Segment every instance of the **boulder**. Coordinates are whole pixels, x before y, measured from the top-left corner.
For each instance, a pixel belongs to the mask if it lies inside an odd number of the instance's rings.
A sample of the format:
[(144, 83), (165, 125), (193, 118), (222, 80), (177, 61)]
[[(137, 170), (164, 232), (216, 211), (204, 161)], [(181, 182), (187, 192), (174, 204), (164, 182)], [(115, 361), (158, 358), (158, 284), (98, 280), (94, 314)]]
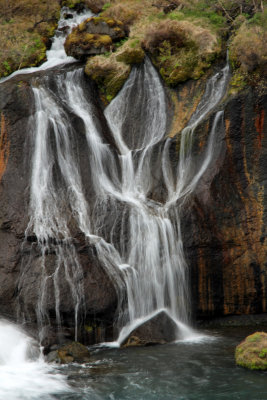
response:
[(110, 36), (112, 40), (116, 40), (121, 39), (125, 37), (125, 31), (123, 25), (121, 21), (109, 18), (99, 17), (93, 17), (87, 19), (81, 23), (80, 23), (78, 27), (79, 31), (94, 34), (106, 35)]
[(62, 364), (67, 364), (73, 362), (84, 363), (89, 362), (90, 354), (86, 346), (85, 346), (78, 342), (71, 342), (61, 347), (56, 350), (51, 351), (46, 357), (46, 361), (48, 362), (52, 362)]
[(104, 54), (113, 49), (113, 41), (121, 39), (125, 37), (125, 32), (123, 28), (123, 24), (119, 21), (116, 20), (98, 17), (94, 17), (87, 19), (74, 28), (67, 38), (64, 45), (67, 55), (71, 56), (80, 60), (92, 55)]
[(267, 333), (263, 332), (257, 332), (251, 335), (250, 335), (242, 342), (236, 347), (235, 354), (235, 358), (237, 365), (250, 369), (255, 370), (267, 370)]
[(163, 311), (158, 314), (147, 321), (140, 325), (130, 333), (126, 339), (122, 342), (122, 347), (139, 346), (146, 346), (160, 344), (164, 344), (175, 341), (177, 338), (177, 326), (175, 322)]

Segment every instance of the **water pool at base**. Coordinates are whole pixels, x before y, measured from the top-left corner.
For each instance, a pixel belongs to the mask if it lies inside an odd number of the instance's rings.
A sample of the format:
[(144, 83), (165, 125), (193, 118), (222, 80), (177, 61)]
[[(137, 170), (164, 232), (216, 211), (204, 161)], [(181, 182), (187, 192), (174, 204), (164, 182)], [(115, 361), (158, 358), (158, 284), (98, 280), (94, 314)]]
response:
[(97, 349), (92, 351), (92, 361), (86, 365), (73, 365), (58, 368), (66, 376), (70, 391), (65, 394), (58, 394), (53, 398), (65, 400), (172, 400), (258, 400), (267, 400), (267, 372), (251, 371), (236, 366), (234, 360), (234, 350), (236, 345), (247, 335), (255, 331), (257, 329), (230, 329), (207, 332), (215, 338), (197, 343), (184, 342), (168, 345), (139, 348), (115, 349)]

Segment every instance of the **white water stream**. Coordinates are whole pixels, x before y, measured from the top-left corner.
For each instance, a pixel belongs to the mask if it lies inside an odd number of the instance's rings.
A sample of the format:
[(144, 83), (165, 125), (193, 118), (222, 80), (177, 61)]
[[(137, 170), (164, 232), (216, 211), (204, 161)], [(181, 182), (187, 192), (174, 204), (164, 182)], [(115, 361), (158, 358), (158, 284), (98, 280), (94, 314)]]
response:
[[(0, 83), (4, 82), (8, 80), (17, 75), (24, 74), (30, 74), (35, 72), (52, 68), (62, 64), (66, 64), (76, 62), (78, 61), (72, 57), (67, 56), (64, 47), (64, 43), (67, 36), (70, 32), (72, 28), (81, 23), (84, 19), (92, 17), (94, 14), (90, 10), (86, 10), (82, 13), (78, 13), (65, 7), (61, 9), (60, 19), (58, 23), (58, 27), (52, 40), (52, 44), (50, 49), (46, 53), (46, 58), (47, 60), (38, 67), (24, 68), (20, 70), (15, 71), (10, 75), (4, 78), (0, 79)], [(65, 19), (64, 16), (67, 12), (73, 14), (73, 18), (69, 19)]]
[[(94, 118), (92, 108), (83, 87), (83, 70), (79, 69), (49, 78), (57, 88), (57, 94), (49, 89), (48, 77), (32, 82), (35, 102), (35, 112), (29, 124), (33, 146), (29, 215), (30, 219), (25, 236), (35, 235), (42, 254), (42, 273), (37, 284), (39, 295), (36, 310), (40, 327), (50, 323), (47, 307), (47, 289), (49, 282), (53, 281), (55, 314), (59, 328), (61, 323), (61, 298), (59, 277), (62, 271), (69, 289), (75, 317), (76, 337), (79, 320), (84, 304), (83, 271), (73, 244), (69, 214), (90, 243), (94, 245), (98, 258), (116, 286), (119, 298), (118, 326), (120, 330), (118, 343), (122, 342), (133, 329), (163, 309), (177, 325), (177, 338), (187, 338), (196, 334), (188, 327), (189, 309), (189, 299), (186, 263), (183, 250), (180, 215), (180, 206), (175, 206), (179, 200), (183, 200), (193, 192), (214, 158), (217, 130), (221, 129), (223, 112), (219, 111), (215, 116), (206, 148), (197, 167), (192, 152), (195, 129), (221, 100), (225, 92), (229, 71), (228, 65), (208, 81), (205, 93), (188, 125), (182, 132), (179, 162), (175, 173), (170, 166), (169, 153), (170, 140), (166, 140), (160, 163), (157, 167), (162, 169), (167, 195), (163, 202), (154, 201), (151, 194), (154, 175), (152, 157), (155, 146), (163, 140), (166, 133), (166, 102), (164, 89), (158, 75), (150, 61), (146, 59), (143, 67), (134, 67), (129, 78), (120, 93), (105, 110), (105, 116), (117, 148), (117, 154), (104, 140)], [(93, 186), (91, 190), (96, 199), (91, 209), (85, 195), (73, 140), (75, 129), (66, 108), (83, 122), (88, 148), (88, 172), (91, 176)], [(58, 30), (51, 49), (47, 53), (47, 62), (40, 67), (15, 72), (12, 76), (21, 73), (31, 73), (75, 60), (65, 55), (63, 46), (64, 38)], [(71, 27), (92, 14), (87, 12), (68, 20), (61, 19), (59, 24), (61, 28), (67, 25)], [(47, 256), (52, 246), (56, 256), (56, 264), (52, 273), (47, 267)], [(107, 232), (104, 226), (106, 219), (112, 220), (112, 228)], [(27, 276), (22, 271), (19, 284), (21, 288)], [(119, 225), (119, 238), (114, 234)]]
[[(166, 107), (164, 90), (157, 73), (148, 58), (142, 68), (134, 68), (127, 82), (119, 94), (105, 110), (105, 115), (118, 150), (117, 158), (113, 149), (105, 143), (94, 118), (92, 106), (88, 100), (82, 84), (84, 78), (82, 69), (67, 72), (66, 76), (58, 75), (52, 79), (59, 93), (49, 91), (47, 79), (41, 81), (33, 88), (36, 111), (30, 123), (34, 150), (32, 161), (31, 198), (29, 213), (30, 219), (26, 235), (35, 235), (42, 252), (42, 273), (37, 311), (40, 326), (50, 321), (46, 306), (48, 281), (53, 280), (56, 318), (59, 326), (61, 322), (59, 274), (63, 272), (71, 293), (77, 334), (78, 317), (83, 308), (84, 294), (82, 278), (83, 272), (71, 238), (69, 223), (69, 211), (88, 241), (95, 246), (98, 258), (116, 286), (119, 298), (118, 326), (121, 331), (117, 342), (121, 343), (135, 327), (163, 310), (177, 323), (177, 337), (185, 339), (196, 334), (188, 327), (189, 299), (186, 263), (183, 250), (180, 215), (180, 206), (175, 206), (178, 201), (190, 195), (209, 166), (215, 153), (217, 131), (221, 129), (223, 112), (219, 111), (215, 116), (206, 148), (196, 168), (192, 154), (193, 137), (196, 127), (219, 102), (224, 95), (229, 71), (228, 65), (208, 81), (206, 91), (188, 126), (182, 133), (180, 155), (176, 177), (171, 171), (168, 154), (168, 139), (161, 158), (163, 174), (168, 195), (162, 204), (150, 197), (153, 180), (154, 168), (151, 157), (155, 145), (164, 139), (166, 131)], [(83, 121), (88, 148), (88, 170), (93, 186), (89, 189), (96, 199), (91, 210), (85, 195), (73, 142), (74, 130), (67, 109)], [(46, 255), (51, 247), (51, 240), (57, 244), (52, 246), (57, 260), (54, 273), (49, 272), (46, 265)], [(108, 219), (111, 228), (108, 232), (104, 225)], [(119, 237), (115, 233), (119, 226)], [(20, 285), (24, 282), (22, 274)]]
[[(184, 257), (180, 215), (183, 202), (195, 189), (216, 156), (218, 132), (223, 129), (223, 111), (218, 111), (214, 118), (206, 148), (197, 164), (193, 155), (194, 134), (201, 121), (219, 104), (225, 93), (229, 71), (228, 65), (208, 81), (205, 93), (196, 111), (181, 136), (180, 155), (176, 172), (171, 166), (169, 155), (170, 139), (165, 140), (166, 128), (166, 100), (163, 86), (151, 62), (147, 59), (142, 67), (133, 68), (130, 76), (120, 93), (104, 111), (117, 151), (106, 143), (94, 116), (93, 107), (86, 95), (82, 68), (61, 75), (34, 79), (32, 83), (35, 102), (35, 113), (29, 122), (31, 141), (33, 147), (30, 191), (29, 222), (25, 236), (35, 237), (41, 254), (41, 273), (35, 283), (38, 293), (36, 312), (42, 338), (42, 328), (50, 323), (48, 289), (52, 281), (55, 317), (60, 328), (62, 318), (61, 305), (61, 292), (62, 284), (68, 287), (70, 302), (73, 311), (77, 339), (79, 322), (84, 313), (83, 270), (72, 239), (72, 226), (74, 222), (89, 243), (94, 246), (97, 257), (111, 278), (117, 290), (119, 302), (119, 313), (117, 322), (119, 333), (117, 340), (110, 345), (119, 346), (133, 329), (164, 311), (177, 324), (177, 338), (188, 340), (198, 340), (200, 336), (189, 327), (189, 299), (186, 261)], [(52, 399), (54, 394), (68, 391), (67, 385), (61, 376), (45, 364), (34, 342), (21, 330), (5, 321), (0, 321), (0, 400)], [(75, 127), (72, 122), (71, 115), (78, 117), (83, 124), (88, 148), (88, 171), (92, 184), (90, 191), (94, 200), (89, 202), (83, 185), (75, 141)], [(32, 73), (76, 60), (66, 56), (63, 46), (65, 37), (58, 30), (51, 48), (47, 53), (47, 61), (42, 66), (18, 71), (2, 81), (21, 73)], [(155, 167), (162, 171), (166, 191), (165, 198), (161, 203), (152, 198)], [(58, 27), (73, 26), (93, 14), (86, 12), (68, 20), (61, 19)], [(32, 259), (22, 269), (18, 289), (23, 288)], [(153, 156), (156, 146), (165, 141), (164, 148), (158, 146), (159, 163), (155, 166)], [(52, 272), (48, 259), (51, 252), (56, 256)], [(49, 89), (51, 81), (57, 91)]]

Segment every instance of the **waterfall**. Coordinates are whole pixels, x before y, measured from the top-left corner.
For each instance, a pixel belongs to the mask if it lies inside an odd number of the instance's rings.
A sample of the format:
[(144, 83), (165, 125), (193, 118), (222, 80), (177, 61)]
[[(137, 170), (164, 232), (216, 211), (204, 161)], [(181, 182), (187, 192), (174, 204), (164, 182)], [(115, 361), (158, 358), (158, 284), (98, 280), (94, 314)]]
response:
[[(58, 327), (61, 323), (61, 288), (63, 283), (69, 287), (74, 314), (77, 338), (79, 320), (84, 312), (83, 272), (72, 238), (73, 224), (83, 233), (89, 245), (93, 245), (98, 259), (111, 278), (117, 290), (119, 300), (118, 323), (120, 334), (117, 342), (122, 342), (132, 329), (163, 310), (175, 321), (179, 330), (179, 336), (184, 338), (192, 333), (188, 326), (189, 304), (187, 269), (183, 248), (180, 214), (181, 205), (175, 206), (178, 200), (183, 199), (192, 193), (214, 157), (217, 130), (222, 122), (223, 112), (219, 110), (215, 116), (206, 147), (199, 165), (195, 166), (192, 151), (194, 133), (197, 126), (220, 101), (224, 95), (229, 71), (228, 65), (209, 80), (204, 95), (191, 119), (181, 135), (180, 157), (175, 176), (171, 169), (168, 154), (170, 141), (164, 139), (166, 132), (166, 101), (163, 87), (158, 75), (148, 58), (142, 67), (134, 67), (125, 85), (118, 95), (105, 110), (105, 116), (115, 145), (111, 146), (105, 142), (91, 103), (83, 87), (83, 70), (78, 69), (61, 74), (32, 81), (35, 104), (35, 112), (29, 124), (33, 148), (30, 190), (29, 221), (25, 237), (35, 237), (41, 256), (42, 272), (36, 284), (39, 292), (36, 311), (40, 328), (49, 323), (50, 318), (47, 306), (48, 286), (52, 283), (54, 294), (54, 308)], [(92, 182), (90, 202), (86, 196), (79, 167), (79, 159), (75, 146), (75, 128), (69, 116), (74, 115), (82, 122), (88, 149), (88, 172)], [(162, 203), (150, 197), (153, 190), (154, 168), (152, 158), (155, 147), (166, 140), (162, 153), (162, 168), (167, 197)], [(22, 269), (19, 286), (23, 287), (31, 259)], [(51, 271), (48, 256), (52, 251), (56, 256), (56, 263)]]
[(168, 154), (170, 142), (171, 141), (167, 139), (164, 150), (164, 156), (165, 158), (163, 168), (165, 183), (168, 189), (168, 199), (166, 205), (169, 207), (181, 199), (193, 192), (202, 176), (203, 176), (210, 164), (214, 155), (214, 145), (216, 138), (216, 134), (223, 115), (221, 111), (217, 111), (209, 137), (205, 153), (203, 157), (201, 165), (197, 165), (192, 155), (192, 149), (195, 130), (208, 114), (212, 110), (219, 104), (226, 92), (229, 75), (229, 64), (227, 59), (225, 67), (208, 80), (204, 94), (196, 110), (193, 114), (188, 124), (183, 130), (181, 134), (181, 139), (179, 159), (177, 170), (176, 178), (172, 177), (172, 172), (169, 166)]

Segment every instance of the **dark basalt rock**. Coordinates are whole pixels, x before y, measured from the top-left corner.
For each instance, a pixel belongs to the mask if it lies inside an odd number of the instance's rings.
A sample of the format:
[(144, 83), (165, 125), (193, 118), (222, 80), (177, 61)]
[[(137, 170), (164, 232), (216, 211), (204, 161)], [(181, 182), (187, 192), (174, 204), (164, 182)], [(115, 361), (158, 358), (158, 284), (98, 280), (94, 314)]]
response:
[(122, 342), (122, 347), (141, 346), (147, 346), (152, 345), (163, 344), (175, 341), (178, 336), (178, 330), (177, 326), (173, 320), (163, 311), (161, 312), (132, 331), (126, 339)]
[(85, 346), (78, 342), (72, 342), (60, 347), (56, 350), (52, 350), (46, 357), (46, 361), (52, 363), (64, 364), (68, 364), (73, 362), (80, 363), (86, 363), (90, 361), (90, 354), (86, 346)]
[[(6, 156), (0, 160), (0, 304), (1, 316), (11, 320), (16, 320), (18, 309), (25, 315), (27, 324), (34, 332), (37, 320), (35, 309), (40, 292), (40, 279), (42, 267), (42, 254), (35, 235), (31, 233), (25, 239), (25, 231), (28, 223), (29, 185), (32, 167), (31, 163), (32, 147), (30, 136), (29, 118), (34, 113), (34, 100), (30, 86), (31, 80), (40, 79), (44, 76), (54, 76), (58, 73), (65, 73), (61, 70), (39, 72), (34, 75), (20, 75), (0, 85), (0, 107), (2, 120), (0, 135), (0, 153)], [(70, 214), (70, 226), (73, 236), (71, 246), (74, 246), (82, 271), (83, 286), (85, 295), (83, 325), (93, 326), (93, 331), (89, 334), (80, 326), (79, 337), (86, 342), (92, 343), (98, 340), (112, 340), (112, 325), (117, 305), (117, 296), (116, 291), (105, 269), (97, 259), (94, 244), (89, 243), (72, 220)], [(46, 335), (43, 340), (43, 345), (48, 347), (54, 343), (63, 342), (66, 338), (74, 340), (74, 320), (73, 301), (69, 285), (62, 270), (59, 275), (60, 305), (62, 328), (61, 332), (58, 331), (55, 315), (55, 304), (53, 282), (49, 282), (47, 288), (47, 310), (51, 325), (45, 328)], [(94, 201), (91, 191), (92, 184), (88, 170), (88, 153), (86, 139), (83, 133), (84, 128), (79, 120), (73, 120), (79, 133), (75, 139), (76, 150), (79, 155), (83, 183), (85, 190), (85, 195), (89, 203)], [(88, 89), (88, 96), (91, 96), (92, 106), (105, 142), (110, 136), (109, 131), (95, 92), (94, 85), (85, 77), (84, 84)], [(45, 258), (47, 271), (54, 271), (57, 261), (57, 246), (63, 246), (51, 238)], [(101, 336), (97, 333), (101, 329)], [(21, 279), (23, 274), (23, 286)], [(111, 147), (115, 144), (110, 143)]]
[[(194, 315), (200, 319), (208, 319), (225, 315), (246, 314), (258, 314), (267, 312), (266, 296), (267, 288), (267, 266), (266, 262), (267, 246), (266, 237), (267, 215), (266, 188), (267, 178), (267, 160), (266, 156), (267, 146), (267, 96), (249, 87), (246, 91), (230, 99), (225, 106), (225, 138), (218, 136), (217, 146), (221, 146), (221, 150), (216, 160), (200, 182), (194, 194), (183, 207), (182, 224), (183, 241), (191, 277)], [(203, 123), (196, 132), (195, 156), (200, 153), (212, 123), (213, 115)]]
[[(200, 319), (208, 319), (225, 315), (267, 313), (266, 295), (267, 291), (266, 237), (267, 215), (266, 188), (267, 176), (267, 117), (267, 96), (255, 87), (226, 100), (225, 107), (225, 137), (219, 132), (216, 145), (220, 150), (211, 166), (188, 201), (182, 207), (181, 221), (184, 247), (191, 277), (193, 315)], [(20, 75), (0, 85), (1, 128), (0, 137), (0, 302), (1, 316), (16, 320), (18, 303), (31, 324), (36, 326), (35, 304), (39, 289), (36, 281), (40, 275), (41, 255), (34, 233), (29, 232), (27, 240), (23, 237), (28, 223), (29, 185), (31, 170), (32, 143), (29, 139), (29, 119), (34, 111), (33, 95), (30, 86), (31, 80), (46, 76), (64, 73), (64, 69), (39, 72), (34, 76)], [(92, 342), (112, 340), (112, 329), (117, 303), (116, 291), (102, 264), (98, 261), (94, 243), (88, 243), (69, 215), (72, 239), (82, 270), (82, 278), (84, 282), (86, 318), (83, 322), (83, 331), (78, 332), (82, 340)], [(93, 206), (92, 183), (88, 168), (88, 152), (83, 124), (76, 116), (69, 115), (75, 129), (75, 148), (78, 154), (85, 196), (89, 204)], [(159, 314), (154, 321), (147, 322), (146, 326), (138, 328), (129, 335), (140, 344), (149, 344), (167, 342), (175, 339), (173, 327), (166, 332), (163, 322), (167, 317)], [(74, 340), (73, 306), (69, 288), (62, 275), (59, 282), (61, 295), (60, 310), (62, 314), (62, 342), (67, 338)], [(111, 137), (95, 88), (87, 77), (83, 83), (92, 102), (93, 111), (104, 140), (112, 148), (116, 147)], [(149, 197), (155, 201), (165, 201), (167, 189), (162, 186), (162, 172), (159, 166), (163, 143), (159, 143), (153, 151), (152, 160), (154, 175)], [(214, 117), (214, 112), (198, 128), (195, 135), (194, 156), (196, 161), (204, 148)], [(58, 341), (52, 284), (47, 293), (47, 309), (52, 329), (46, 337), (48, 347)], [(55, 268), (57, 243), (51, 238), (47, 263), (48, 270)], [(170, 156), (174, 171), (179, 157), (179, 140), (172, 139), (170, 146)], [(111, 203), (110, 213), (118, 212), (117, 225), (114, 229), (114, 241), (119, 240), (121, 209), (114, 210)], [(128, 135), (132, 123), (138, 123), (130, 117), (125, 121), (124, 138), (127, 143), (134, 139)], [(22, 288), (18, 284), (23, 265), (25, 280)], [(111, 230), (113, 217), (105, 221), (105, 230)], [(189, 89), (184, 97), (188, 100), (192, 93)], [(167, 111), (171, 119), (171, 108), (168, 102)], [(186, 87), (189, 83), (179, 88), (180, 93)], [(31, 256), (33, 261), (30, 268), (28, 263)], [(97, 334), (99, 326), (102, 330), (101, 336)], [(166, 321), (166, 326), (172, 325), (171, 321)], [(185, 100), (177, 98), (179, 104)]]

